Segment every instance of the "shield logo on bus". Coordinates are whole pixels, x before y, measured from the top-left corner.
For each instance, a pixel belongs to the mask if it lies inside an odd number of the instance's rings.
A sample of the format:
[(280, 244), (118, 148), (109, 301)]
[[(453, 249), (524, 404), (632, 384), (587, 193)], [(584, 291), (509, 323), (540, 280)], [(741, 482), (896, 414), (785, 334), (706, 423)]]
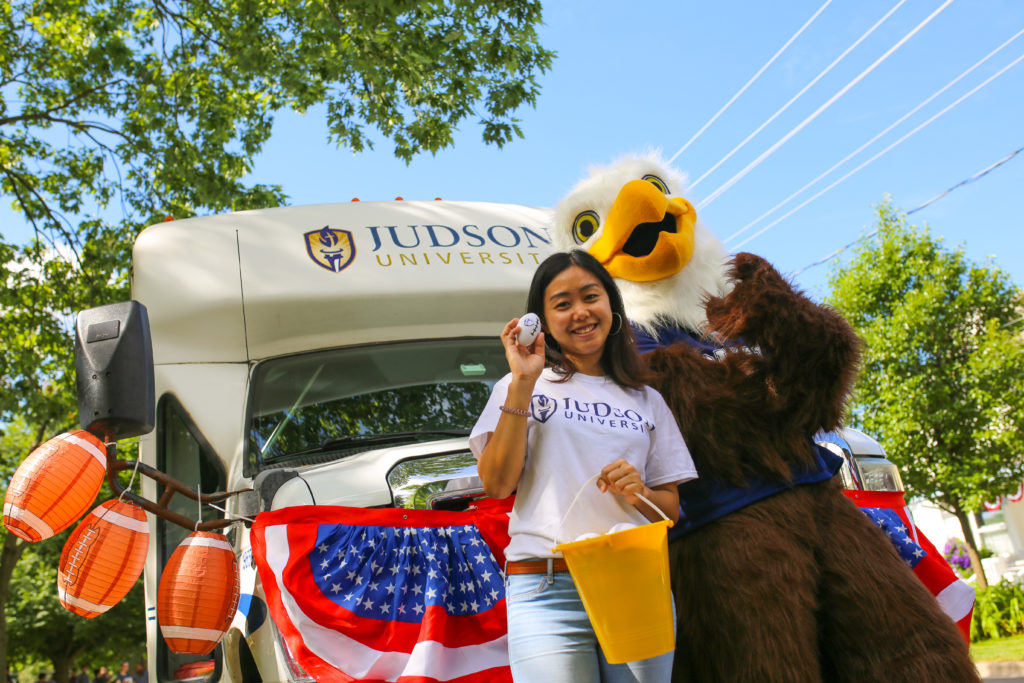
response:
[(355, 246), (351, 232), (345, 230), (333, 229), (326, 226), (321, 229), (308, 232), (304, 235), (307, 251), (311, 259), (319, 266), (333, 272), (340, 272), (351, 264), (355, 256)]

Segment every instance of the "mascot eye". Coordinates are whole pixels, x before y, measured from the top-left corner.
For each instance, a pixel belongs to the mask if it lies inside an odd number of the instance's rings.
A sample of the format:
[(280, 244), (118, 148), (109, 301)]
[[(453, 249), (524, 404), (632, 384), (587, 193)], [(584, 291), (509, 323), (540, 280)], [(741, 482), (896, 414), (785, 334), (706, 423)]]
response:
[(587, 211), (578, 215), (574, 221), (572, 230), (573, 236), (577, 244), (582, 244), (588, 240), (597, 230), (599, 221), (597, 214), (592, 211)]
[(648, 174), (641, 179), (648, 181), (656, 187), (662, 192), (667, 195), (670, 193), (668, 188), (664, 181), (657, 176)]

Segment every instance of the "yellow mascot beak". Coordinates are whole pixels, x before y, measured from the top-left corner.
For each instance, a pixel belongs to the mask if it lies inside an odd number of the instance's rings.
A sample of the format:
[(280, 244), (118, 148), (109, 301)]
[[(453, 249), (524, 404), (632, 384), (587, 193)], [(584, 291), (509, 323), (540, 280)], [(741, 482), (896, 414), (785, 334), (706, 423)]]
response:
[(602, 235), (589, 249), (589, 253), (602, 263), (613, 277), (640, 282), (660, 280), (676, 274), (685, 267), (693, 255), (696, 212), (691, 203), (681, 197), (669, 197), (647, 180), (633, 180), (622, 187), (604, 223)]

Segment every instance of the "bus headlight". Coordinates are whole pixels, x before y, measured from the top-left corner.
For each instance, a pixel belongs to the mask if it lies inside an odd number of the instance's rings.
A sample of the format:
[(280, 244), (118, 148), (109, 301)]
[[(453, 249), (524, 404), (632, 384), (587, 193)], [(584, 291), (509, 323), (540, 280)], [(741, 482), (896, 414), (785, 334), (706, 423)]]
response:
[(857, 458), (859, 469), (864, 490), (873, 491), (888, 491), (901, 492), (905, 490), (897, 467), (885, 458), (873, 458)]

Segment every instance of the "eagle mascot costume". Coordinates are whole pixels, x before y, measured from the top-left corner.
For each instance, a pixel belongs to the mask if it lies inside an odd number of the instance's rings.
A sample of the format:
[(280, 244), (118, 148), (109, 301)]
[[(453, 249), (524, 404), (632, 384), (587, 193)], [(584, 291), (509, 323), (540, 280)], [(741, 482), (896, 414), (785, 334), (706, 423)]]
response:
[(672, 408), (701, 476), (680, 486), (681, 518), (670, 534), (669, 554), (677, 613), (677, 637), (673, 680), (701, 683), (747, 681), (979, 681), (961, 633), (872, 519), (844, 495), (836, 473), (842, 461), (815, 443), (812, 434), (837, 428), (859, 364), (861, 342), (843, 317), (799, 293), (765, 260), (748, 252), (729, 256), (720, 241), (698, 221), (694, 206), (679, 194), (685, 180), (654, 156), (626, 159), (610, 167), (593, 169), (555, 209), (554, 241), (559, 249), (584, 248), (604, 265), (619, 285), (637, 342), (653, 374), (651, 382)]

